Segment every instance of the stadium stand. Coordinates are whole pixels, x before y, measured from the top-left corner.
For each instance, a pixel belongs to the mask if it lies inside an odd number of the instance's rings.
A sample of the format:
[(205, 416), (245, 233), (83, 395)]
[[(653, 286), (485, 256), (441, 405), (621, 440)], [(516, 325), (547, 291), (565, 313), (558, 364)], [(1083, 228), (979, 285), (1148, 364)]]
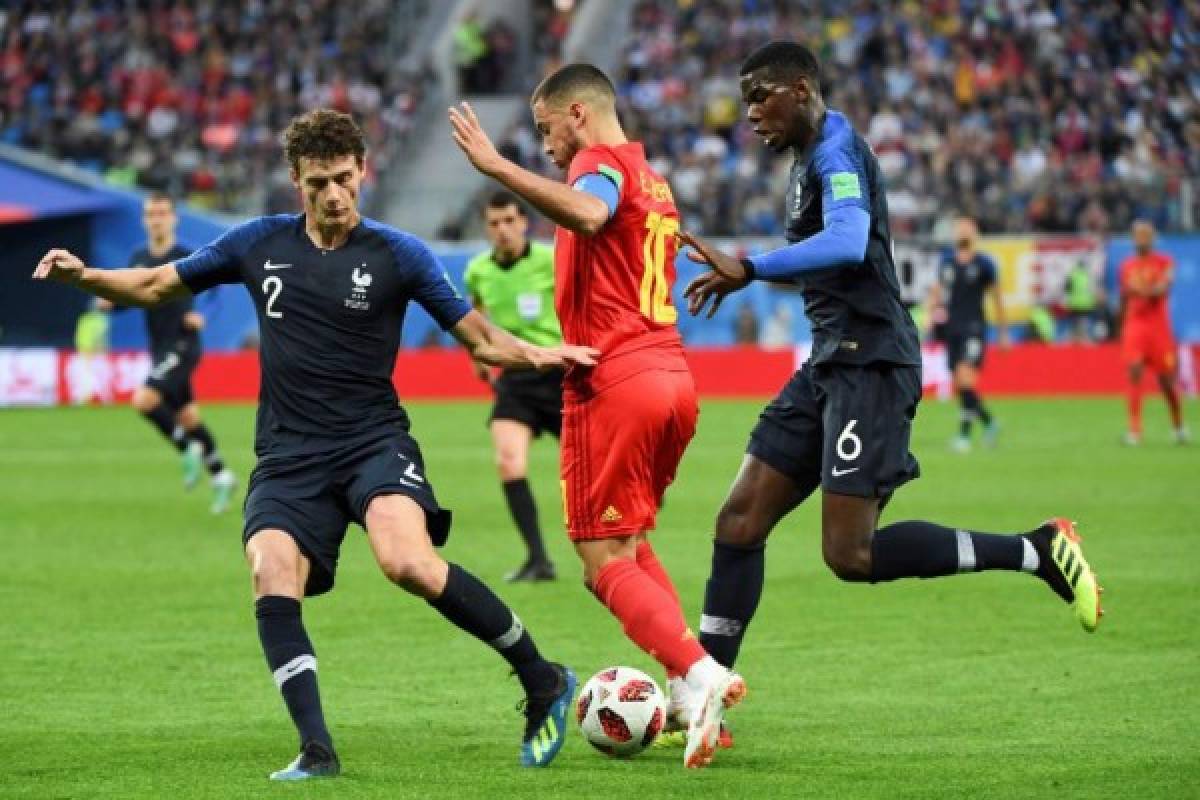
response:
[[(941, 235), (956, 212), (975, 214), (985, 232), (1124, 232), (1133, 217), (1149, 217), (1163, 230), (1193, 226), (1200, 213), (1195, 184), (1200, 167), (1200, 5), (1194, 2), (1098, 2), (1019, 0), (1004, 2), (810, 2), (641, 0), (634, 9), (632, 31), (617, 73), (622, 109), (630, 134), (645, 141), (658, 169), (669, 177), (688, 225), (714, 235), (774, 235), (781, 232), (778, 207), (789, 163), (748, 145), (752, 133), (741, 122), (736, 68), (751, 50), (770, 39), (792, 38), (815, 47), (827, 67), (823, 82), (828, 104), (847, 113), (873, 145), (888, 176), (893, 230), (897, 235)], [(525, 126), (509, 134), (504, 145), (527, 165), (544, 166), (532, 131)]]
[(404, 69), (396, 56), (415, 24), (396, 25), (397, 11), (405, 12), (409, 24), (424, 12), (429, 2), (365, 0), (354, 4), (353, 13), (332, 13), (335, 4), (326, 0), (216, 0), (212, 2), (136, 3), (96, 0), (74, 3), (19, 2), (0, 12), (0, 141), (40, 151), (104, 175), (113, 184), (169, 191), (195, 207), (249, 214), (292, 210), (294, 199), (279, 157), (278, 135), (292, 115), (319, 104), (355, 113), (368, 135), (371, 171), (385, 172), (403, 142), (429, 79), (421, 70)]

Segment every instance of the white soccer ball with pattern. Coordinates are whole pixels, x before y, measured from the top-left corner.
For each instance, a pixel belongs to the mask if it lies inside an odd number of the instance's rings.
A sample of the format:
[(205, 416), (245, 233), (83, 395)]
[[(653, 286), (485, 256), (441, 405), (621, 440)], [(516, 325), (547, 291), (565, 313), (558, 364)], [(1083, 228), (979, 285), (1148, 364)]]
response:
[(618, 666), (600, 671), (590, 678), (580, 693), (576, 705), (576, 718), (587, 741), (600, 751), (614, 757), (632, 757), (648, 747), (661, 730), (665, 719), (665, 696), (655, 681), (642, 671), (630, 667)]

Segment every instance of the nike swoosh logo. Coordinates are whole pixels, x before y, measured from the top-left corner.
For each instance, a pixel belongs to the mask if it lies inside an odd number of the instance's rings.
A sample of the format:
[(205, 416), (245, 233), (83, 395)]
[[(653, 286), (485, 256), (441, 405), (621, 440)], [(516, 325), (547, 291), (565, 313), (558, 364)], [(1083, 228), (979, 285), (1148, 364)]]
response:
[(264, 270), (271, 270), (289, 268), (293, 266), (292, 264), (272, 264), (269, 258), (264, 264)]
[(831, 473), (833, 477), (839, 477), (856, 471), (860, 468), (857, 467), (845, 469), (840, 469), (836, 467), (831, 467)]

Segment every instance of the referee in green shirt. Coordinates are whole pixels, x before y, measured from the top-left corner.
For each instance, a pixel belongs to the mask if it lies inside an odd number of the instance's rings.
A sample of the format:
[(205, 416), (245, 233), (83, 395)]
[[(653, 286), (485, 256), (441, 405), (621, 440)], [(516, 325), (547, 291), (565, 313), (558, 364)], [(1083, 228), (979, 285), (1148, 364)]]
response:
[[(562, 343), (561, 329), (554, 310), (554, 280), (553, 249), (527, 238), (528, 219), (516, 196), (506, 190), (493, 194), (485, 208), (486, 231), (492, 249), (473, 258), (466, 268), (465, 281), (473, 304), (496, 325), (533, 344), (551, 346)], [(476, 362), (476, 374), (493, 385), (495, 400), (489, 421), (500, 478), (510, 512), (529, 550), (526, 562), (505, 578), (510, 581), (542, 581), (555, 579), (555, 568), (545, 552), (536, 506), (527, 478), (527, 458), (531, 441), (545, 431), (557, 437), (561, 434), (563, 371), (503, 371), (496, 377), (488, 366)]]

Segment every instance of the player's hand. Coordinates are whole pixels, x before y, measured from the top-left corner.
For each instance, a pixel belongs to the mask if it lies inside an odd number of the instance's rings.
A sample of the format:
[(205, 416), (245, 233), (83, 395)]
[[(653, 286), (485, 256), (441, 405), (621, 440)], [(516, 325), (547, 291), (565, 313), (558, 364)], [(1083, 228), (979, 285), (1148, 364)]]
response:
[(202, 331), (205, 325), (205, 319), (201, 313), (194, 311), (190, 311), (185, 313), (183, 320), (184, 325), (188, 330), (196, 332)]
[(595, 366), (601, 351), (591, 347), (576, 345), (564, 344), (559, 346), (548, 348), (536, 348), (548, 357), (545, 361), (535, 364), (539, 370), (571, 366), (578, 366), (591, 367)]
[(84, 263), (77, 257), (65, 249), (52, 249), (40, 260), (32, 275), (34, 280), (50, 280), (71, 285), (78, 284), (82, 279), (85, 268)]
[(1000, 349), (1005, 350), (1010, 349), (1012, 345), (1010, 336), (1008, 330), (1004, 328), (1001, 328), (998, 333), (997, 340)]
[(452, 129), (452, 137), (478, 171), (489, 176), (494, 176), (507, 161), (496, 149), (490, 138), (484, 130), (470, 104), (464, 101), (459, 108), (452, 107), (447, 111)]
[(93, 306), (96, 311), (107, 313), (114, 311), (115, 305), (111, 302), (105, 299), (97, 297), (94, 301)]
[(727, 295), (749, 284), (749, 276), (742, 263), (688, 232), (682, 232), (679, 236), (681, 242), (693, 249), (686, 253), (691, 262), (707, 264), (712, 270), (693, 279), (685, 289), (684, 295), (688, 300), (689, 313), (695, 316), (702, 312), (711, 301), (706, 317), (711, 320)]

